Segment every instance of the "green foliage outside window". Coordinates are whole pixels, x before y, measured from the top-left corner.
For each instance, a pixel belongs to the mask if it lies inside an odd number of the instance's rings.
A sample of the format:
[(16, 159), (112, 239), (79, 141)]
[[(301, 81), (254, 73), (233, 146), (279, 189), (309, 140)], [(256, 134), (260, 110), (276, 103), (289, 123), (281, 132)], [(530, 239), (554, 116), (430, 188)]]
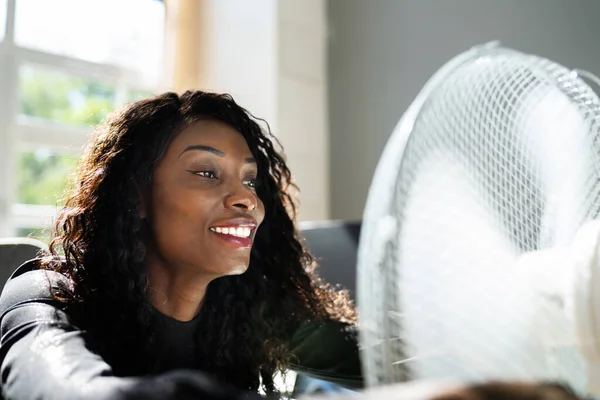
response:
[[(32, 118), (38, 122), (70, 126), (92, 127), (100, 122), (116, 107), (116, 88), (108, 84), (100, 83), (48, 69), (27, 66), (21, 69), (19, 79), (19, 97), (20, 114)], [(67, 178), (74, 170), (77, 164), (78, 154), (71, 154), (43, 148), (26, 148), (20, 150), (17, 159), (16, 171), (17, 185), (16, 202), (22, 204), (59, 206), (63, 204), (63, 196), (67, 187)], [(146, 91), (132, 90), (126, 94), (124, 101), (128, 102), (151, 96)], [(18, 234), (26, 236), (28, 231), (35, 236), (41, 235), (40, 229), (30, 229), (20, 228)]]

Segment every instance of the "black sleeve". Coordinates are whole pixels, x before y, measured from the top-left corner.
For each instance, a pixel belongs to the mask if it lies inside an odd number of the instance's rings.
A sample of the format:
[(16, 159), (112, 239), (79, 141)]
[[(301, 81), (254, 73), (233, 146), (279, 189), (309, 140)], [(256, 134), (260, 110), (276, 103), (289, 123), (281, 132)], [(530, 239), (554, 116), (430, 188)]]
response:
[(192, 371), (177, 371), (153, 377), (141, 378), (125, 378), (115, 377), (110, 366), (90, 348), (88, 334), (74, 326), (70, 318), (53, 299), (51, 288), (61, 281), (66, 282), (66, 278), (57, 272), (34, 270), (13, 277), (6, 284), (0, 298), (0, 372), (2, 392), (5, 400), (23, 400), (27, 399), (46, 400), (125, 400), (144, 399), (148, 400), (193, 399), (227, 399), (254, 398), (254, 395), (243, 395), (220, 384), (198, 372)]
[(332, 321), (326, 322), (312, 322), (306, 323), (294, 334), (289, 342), (289, 346), (293, 355), (291, 369), (311, 377), (327, 381), (346, 388), (358, 389), (363, 387), (363, 378), (358, 345), (358, 335), (355, 327)]

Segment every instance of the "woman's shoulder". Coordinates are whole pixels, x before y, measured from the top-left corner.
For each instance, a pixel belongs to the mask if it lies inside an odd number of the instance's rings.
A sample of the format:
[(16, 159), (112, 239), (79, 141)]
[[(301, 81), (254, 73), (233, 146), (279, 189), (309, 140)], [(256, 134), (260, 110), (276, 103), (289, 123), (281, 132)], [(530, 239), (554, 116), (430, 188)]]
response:
[(52, 303), (56, 302), (54, 294), (58, 291), (62, 291), (66, 288), (70, 287), (70, 282), (68, 278), (59, 272), (49, 270), (39, 269), (38, 264), (39, 259), (34, 259), (26, 262), (17, 268), (5, 284), (0, 295), (0, 316), (4, 315), (9, 310), (28, 303), (40, 302), (45, 303)]

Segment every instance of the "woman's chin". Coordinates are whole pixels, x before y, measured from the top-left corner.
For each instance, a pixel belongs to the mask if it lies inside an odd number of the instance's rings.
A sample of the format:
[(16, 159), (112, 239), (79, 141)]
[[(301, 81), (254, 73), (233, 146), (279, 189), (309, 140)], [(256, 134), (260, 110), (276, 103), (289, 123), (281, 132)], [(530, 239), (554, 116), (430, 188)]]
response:
[(222, 275), (225, 276), (230, 276), (241, 275), (245, 273), (248, 269), (248, 264), (246, 263), (240, 263), (238, 264), (232, 265), (222, 269)]
[(247, 270), (248, 269), (246, 265), (245, 267), (241, 267), (233, 270), (229, 273), (229, 276), (235, 276), (244, 274)]

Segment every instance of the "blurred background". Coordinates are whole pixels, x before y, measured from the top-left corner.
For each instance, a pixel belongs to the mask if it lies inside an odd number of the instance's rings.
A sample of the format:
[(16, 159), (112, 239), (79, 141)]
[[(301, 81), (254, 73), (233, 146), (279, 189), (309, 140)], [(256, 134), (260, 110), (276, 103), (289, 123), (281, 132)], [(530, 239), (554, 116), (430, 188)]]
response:
[(67, 175), (71, 173), (91, 127), (117, 106), (167, 90), (181, 91), (196, 88), (230, 93), (257, 117), (265, 118), (285, 149), (289, 163), (301, 190), (301, 221), (360, 221), (372, 175), (383, 148), (397, 121), (426, 81), (444, 62), (471, 46), (497, 39), (507, 46), (546, 57), (571, 67), (580, 67), (600, 74), (600, 2), (594, 0), (123, 0), (0, 0), (0, 237), (33, 235), (44, 240), (47, 227), (61, 204)]

